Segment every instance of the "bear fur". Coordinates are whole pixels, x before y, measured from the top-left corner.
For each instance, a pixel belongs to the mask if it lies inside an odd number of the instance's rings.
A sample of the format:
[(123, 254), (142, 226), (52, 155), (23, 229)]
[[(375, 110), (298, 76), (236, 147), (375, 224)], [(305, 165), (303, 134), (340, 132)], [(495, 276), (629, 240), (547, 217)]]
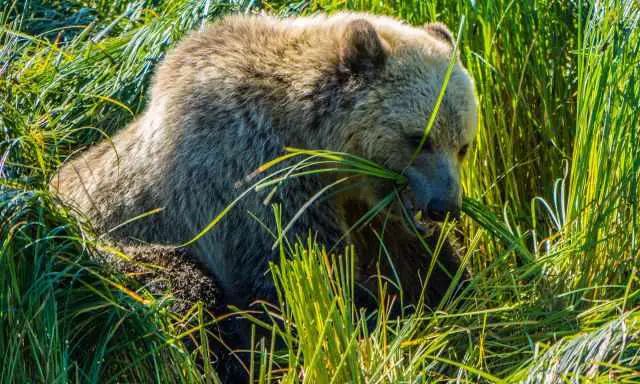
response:
[[(433, 109), (453, 51), (454, 41), (448, 29), (439, 23), (416, 28), (390, 18), (359, 13), (341, 13), (333, 15), (282, 19), (265, 16), (227, 16), (202, 31), (193, 33), (176, 46), (158, 67), (152, 82), (149, 103), (144, 113), (114, 137), (95, 146), (65, 164), (50, 183), (62, 197), (89, 216), (97, 229), (124, 243), (146, 242), (179, 245), (191, 239), (244, 190), (236, 185), (260, 165), (282, 154), (285, 146), (346, 152), (369, 159), (399, 172), (405, 172)], [(222, 221), (195, 244), (193, 250), (220, 283), (226, 302), (244, 308), (257, 299), (277, 302), (267, 263), (278, 260), (279, 252), (271, 250), (275, 239), (263, 227), (276, 228), (272, 207), (263, 203), (267, 191), (248, 194)], [(411, 169), (417, 176), (408, 191), (417, 207), (430, 208), (434, 201), (460, 203), (459, 170), (476, 128), (476, 102), (471, 78), (458, 59), (426, 146)], [(378, 269), (392, 274), (374, 231), (383, 234), (386, 248), (394, 264), (408, 302), (416, 302), (423, 291), (422, 283), (432, 258), (403, 221), (397, 210), (387, 222), (381, 217), (348, 236), (345, 243), (356, 245), (358, 280), (366, 286)], [(377, 180), (367, 180), (311, 205), (289, 233), (305, 238), (310, 230), (321, 243), (331, 247), (353, 223), (394, 187)], [(292, 179), (280, 187), (273, 201), (282, 203), (284, 224), (318, 191), (338, 176), (317, 175)], [(460, 265), (455, 250), (446, 241), (438, 259), (448, 272), (436, 268), (426, 289), (428, 302), (438, 303)], [(163, 211), (121, 224), (158, 207)], [(427, 243), (434, 247), (440, 232), (426, 236)]]

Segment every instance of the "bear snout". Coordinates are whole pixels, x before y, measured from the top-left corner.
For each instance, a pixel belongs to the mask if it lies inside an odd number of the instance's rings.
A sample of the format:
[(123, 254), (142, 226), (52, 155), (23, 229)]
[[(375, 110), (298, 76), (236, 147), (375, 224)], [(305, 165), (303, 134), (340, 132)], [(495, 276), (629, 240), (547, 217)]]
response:
[(409, 188), (408, 192), (410, 204), (409, 205), (413, 214), (421, 210), (428, 220), (439, 222), (444, 221), (447, 217), (458, 220), (460, 218), (461, 206), (458, 183), (444, 172), (421, 172), (413, 167), (409, 167), (406, 172)]
[(461, 206), (455, 202), (453, 202), (436, 198), (431, 200), (428, 204), (426, 212), (428, 218), (434, 221), (438, 221), (439, 222), (444, 221), (448, 214), (450, 218), (458, 220), (460, 219)]

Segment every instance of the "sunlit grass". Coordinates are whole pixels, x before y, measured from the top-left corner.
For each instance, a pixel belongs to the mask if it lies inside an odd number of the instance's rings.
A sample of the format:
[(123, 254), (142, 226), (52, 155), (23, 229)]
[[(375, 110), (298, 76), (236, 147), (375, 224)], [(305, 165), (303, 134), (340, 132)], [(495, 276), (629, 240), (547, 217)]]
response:
[[(396, 15), (416, 25), (438, 19), (456, 30), (461, 59), (473, 75), (480, 104), (480, 131), (462, 173), (466, 196), (459, 245), (472, 279), (465, 291), (435, 309), (419, 308), (414, 314), (393, 320), (385, 317), (385, 307), (393, 297), (385, 295), (374, 328), (352, 303), (354, 248), (339, 256), (312, 242), (282, 244), (291, 222), (281, 223), (273, 244), (291, 257), (271, 267), (284, 305), (272, 315), (286, 320), (272, 329), (286, 341), (284, 350), (257, 344), (251, 371), (255, 381), (314, 382), (545, 382), (592, 380), (598, 382), (634, 382), (640, 375), (639, 203), (637, 186), (640, 181), (640, 7), (636, 1), (468, 1), (464, 0), (322, 1), (288, 3), (276, 1), (263, 5), (272, 12), (289, 15), (320, 10), (354, 9)], [(76, 0), (65, 2), (9, 1), (0, 4), (0, 327), (1, 382), (112, 382), (216, 382), (204, 317), (198, 306), (182, 318), (171, 312), (169, 304), (93, 258), (101, 247), (89, 225), (71, 213), (48, 192), (47, 183), (61, 162), (82, 148), (122, 129), (143, 108), (149, 77), (163, 54), (190, 30), (229, 11), (248, 11), (253, 3), (199, 0), (114, 2)], [(401, 187), (404, 177), (361, 158), (314, 149), (293, 149), (249, 175), (238, 175), (238, 182), (247, 192), (275, 188), (288, 179), (332, 171), (337, 180), (370, 176)], [(394, 201), (392, 194), (356, 224), (364, 224)], [(353, 179), (346, 179), (308, 199), (309, 204)], [(189, 337), (202, 348), (187, 351), (181, 337)]]

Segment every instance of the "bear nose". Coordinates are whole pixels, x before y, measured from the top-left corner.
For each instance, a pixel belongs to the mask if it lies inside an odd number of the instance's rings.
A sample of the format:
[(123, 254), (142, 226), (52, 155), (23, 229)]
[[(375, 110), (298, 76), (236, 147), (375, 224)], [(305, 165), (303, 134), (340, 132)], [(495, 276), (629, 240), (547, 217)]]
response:
[(451, 218), (458, 220), (460, 219), (460, 206), (457, 204), (449, 201), (438, 199), (433, 199), (428, 203), (427, 210), (427, 216), (432, 220), (442, 222), (440, 221), (444, 221), (448, 213)]

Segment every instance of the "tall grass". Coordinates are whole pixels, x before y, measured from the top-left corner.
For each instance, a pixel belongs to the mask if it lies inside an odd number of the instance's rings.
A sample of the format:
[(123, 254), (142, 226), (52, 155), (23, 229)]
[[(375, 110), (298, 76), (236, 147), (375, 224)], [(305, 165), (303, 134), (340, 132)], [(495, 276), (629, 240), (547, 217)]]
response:
[[(480, 104), (479, 135), (462, 172), (466, 196), (461, 246), (474, 280), (460, 297), (433, 310), (422, 308), (412, 315), (393, 321), (385, 318), (384, 303), (376, 326), (372, 328), (351, 301), (351, 262), (359, 250), (351, 250), (333, 263), (318, 243), (292, 244), (289, 259), (271, 267), (284, 303), (273, 332), (283, 335), (286, 347), (278, 352), (269, 345), (256, 346), (252, 370), (255, 381), (267, 382), (282, 378), (286, 382), (580, 382), (634, 382), (640, 375), (639, 205), (637, 184), (640, 180), (640, 5), (634, 1), (468, 1), (464, 0), (324, 1), (263, 3), (262, 7), (283, 15), (344, 9), (364, 10), (395, 15), (415, 24), (439, 19), (455, 29), (464, 15), (460, 57), (473, 75)], [(216, 382), (206, 347), (189, 352), (182, 340), (201, 333), (197, 310), (182, 319), (170, 311), (167, 298), (155, 297), (123, 276), (95, 260), (100, 248), (89, 225), (71, 213), (47, 191), (47, 180), (66, 157), (125, 126), (143, 106), (149, 77), (163, 53), (187, 32), (226, 12), (256, 9), (259, 4), (202, 0), (115, 2), (77, 0), (61, 2), (11, 1), (0, 4), (0, 241), (0, 378), (3, 382), (132, 381)]]

